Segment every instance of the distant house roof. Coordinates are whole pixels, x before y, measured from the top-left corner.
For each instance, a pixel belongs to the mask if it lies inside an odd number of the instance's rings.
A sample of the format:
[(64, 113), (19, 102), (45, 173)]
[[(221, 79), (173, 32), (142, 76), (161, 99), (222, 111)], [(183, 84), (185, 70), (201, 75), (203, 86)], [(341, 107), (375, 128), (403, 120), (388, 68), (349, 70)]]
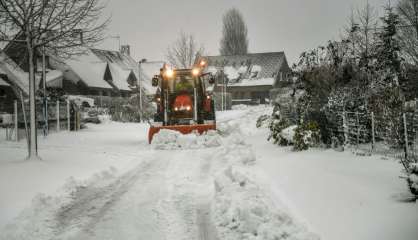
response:
[(254, 53), (242, 55), (214, 56), (206, 56), (205, 58), (208, 62), (208, 67), (212, 73), (214, 69), (223, 70), (228, 77), (230, 86), (251, 86), (274, 85), (279, 71), (284, 70), (283, 67), (289, 69), (284, 52), (268, 52), (266, 53)]
[[(105, 70), (106, 70), (107, 63), (102, 61), (91, 51), (88, 48), (83, 55), (76, 56), (70, 59), (64, 61), (66, 65), (68, 65), (75, 73), (87, 86), (91, 87), (107, 89), (114, 89), (111, 85), (103, 79)], [(77, 82), (76, 80), (73, 82)]]
[(6, 83), (0, 76), (0, 86), (11, 86), (7, 83)]
[(9, 42), (1, 41), (0, 42), (0, 50), (4, 49), (4, 48), (8, 43)]
[[(127, 91), (131, 90), (131, 86), (135, 84), (139, 76), (139, 67), (137, 62), (133, 58), (128, 55), (115, 51), (96, 49), (90, 48), (92, 49), (86, 49), (86, 53), (69, 60), (64, 60), (65, 64), (69, 66), (74, 72), (87, 86), (107, 89), (116, 88), (119, 90), (123, 90)], [(154, 89), (151, 85), (151, 81), (147, 79), (148, 70), (145, 74), (141, 74), (142, 87), (149, 93), (153, 93)], [(76, 83), (77, 79), (73, 79)]]
[(0, 51), (0, 68), (3, 73), (7, 75), (9, 83), (12, 82), (25, 93), (28, 94), (29, 92), (29, 80), (28, 73), (24, 72), (20, 67), (7, 56), (4, 52)]
[(275, 82), (275, 79), (273, 78), (265, 78), (261, 79), (243, 79), (240, 81), (239, 82), (230, 84), (230, 86), (244, 87), (245, 86), (273, 86)]
[(130, 85), (128, 82), (129, 78), (129, 75), (134, 71), (130, 69), (124, 69), (120, 68), (117, 64), (113, 63), (108, 63), (109, 68), (112, 78), (112, 83), (120, 90), (127, 90), (125, 91), (131, 90)]
[[(15, 85), (20, 89), (26, 94), (29, 94), (29, 73), (25, 72), (11, 59), (7, 56), (4, 52), (0, 51), (0, 69), (1, 73), (6, 74), (8, 78), (8, 83), (12, 82)], [(58, 82), (62, 79), (63, 75), (61, 71), (47, 69), (48, 71), (46, 77), (47, 86), (53, 86), (51, 87), (57, 86)], [(41, 80), (41, 76), (37, 73), (35, 76), (35, 89), (37, 89)]]
[(1, 76), (3, 74), (7, 74), (3, 71), (2, 70), (0, 67), (0, 86), (10, 86), (6, 81), (5, 83), (5, 79), (4, 81)]

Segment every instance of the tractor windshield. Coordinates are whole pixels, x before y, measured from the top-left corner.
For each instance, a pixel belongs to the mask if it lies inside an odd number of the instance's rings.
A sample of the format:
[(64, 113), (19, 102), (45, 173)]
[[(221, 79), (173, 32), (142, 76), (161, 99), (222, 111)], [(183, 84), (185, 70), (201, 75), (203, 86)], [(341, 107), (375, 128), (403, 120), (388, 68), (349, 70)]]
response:
[(193, 77), (189, 75), (177, 75), (174, 79), (173, 84), (174, 82), (174, 92), (192, 92), (195, 84), (193, 83), (195, 82)]

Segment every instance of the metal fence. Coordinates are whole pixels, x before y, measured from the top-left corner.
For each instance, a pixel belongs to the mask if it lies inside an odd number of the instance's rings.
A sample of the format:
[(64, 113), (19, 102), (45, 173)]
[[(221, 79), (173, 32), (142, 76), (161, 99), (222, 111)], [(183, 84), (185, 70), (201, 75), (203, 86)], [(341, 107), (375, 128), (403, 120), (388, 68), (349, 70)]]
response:
[(333, 136), (337, 136), (341, 139), (344, 139), (344, 145), (348, 146), (359, 154), (377, 154), (409, 160), (414, 159), (418, 156), (418, 111), (415, 110), (411, 111), (405, 111), (395, 116), (388, 117), (386, 114), (376, 114), (373, 112), (359, 112), (339, 111), (329, 125), (329, 130)]
[[(45, 109), (43, 103), (36, 103), (36, 114), (37, 134), (47, 134), (53, 132), (76, 130), (80, 129), (81, 116), (78, 110), (74, 108), (74, 105), (67, 101), (56, 101), (52, 102), (48, 102), (47, 116), (45, 113)], [(15, 101), (10, 112), (14, 112), (11, 114), (5, 114), (1, 115), (0, 127), (5, 128), (6, 140), (13, 141), (19, 141), (19, 140), (27, 137), (29, 125), (29, 118), (30, 114), (29, 107), (29, 103), (22, 104), (20, 101)]]

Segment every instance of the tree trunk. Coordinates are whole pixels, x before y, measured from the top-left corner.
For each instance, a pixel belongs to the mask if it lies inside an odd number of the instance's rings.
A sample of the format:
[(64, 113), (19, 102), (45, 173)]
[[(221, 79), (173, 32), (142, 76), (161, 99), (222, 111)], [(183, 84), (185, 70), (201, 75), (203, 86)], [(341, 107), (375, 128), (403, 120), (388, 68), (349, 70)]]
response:
[(38, 159), (37, 146), (37, 137), (36, 118), (36, 114), (35, 91), (35, 83), (34, 60), (34, 54), (33, 43), (28, 33), (27, 40), (28, 59), (29, 63), (29, 101), (30, 107), (29, 105), (30, 111), (30, 129), (29, 144), (28, 159)]

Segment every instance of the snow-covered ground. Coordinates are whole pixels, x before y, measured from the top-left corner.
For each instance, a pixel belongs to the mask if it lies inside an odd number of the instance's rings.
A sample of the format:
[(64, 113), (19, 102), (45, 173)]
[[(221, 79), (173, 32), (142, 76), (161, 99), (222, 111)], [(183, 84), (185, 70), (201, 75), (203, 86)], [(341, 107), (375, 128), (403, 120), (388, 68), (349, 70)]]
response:
[[(14, 143), (0, 140), (0, 239), (202, 239), (320, 239), (394, 239), (417, 240), (418, 204), (399, 201), (399, 196), (408, 192), (404, 180), (398, 178), (400, 167), (394, 160), (383, 160), (378, 157), (359, 157), (349, 153), (341, 153), (330, 150), (313, 150), (299, 153), (291, 152), (289, 148), (281, 148), (266, 141), (268, 133), (266, 129), (256, 129), (255, 124), (258, 116), (271, 112), (271, 107), (239, 107), (234, 110), (218, 113), (218, 133), (211, 132), (203, 136), (182, 136), (172, 132), (163, 132), (151, 146), (147, 142), (147, 125), (108, 122), (100, 125), (89, 125), (88, 129), (75, 133), (61, 132), (39, 140), (41, 162), (28, 162), (23, 160), (26, 154), (24, 142)], [(171, 144), (164, 142), (167, 137), (173, 140)]]
[(418, 239), (418, 203), (403, 202), (404, 196), (409, 193), (405, 180), (398, 178), (401, 174), (401, 165), (393, 159), (385, 159), (378, 156), (364, 157), (356, 156), (350, 152), (338, 152), (331, 150), (322, 150), (316, 149), (298, 153), (292, 152), (290, 148), (285, 148), (263, 143), (264, 134), (258, 134), (249, 140), (256, 151), (257, 165), (266, 175), (266, 180), (270, 183), (272, 191), (280, 198), (285, 201), (294, 213), (304, 218), (307, 224), (325, 240), (330, 240), (334, 239), (347, 240), (353, 239), (360, 240), (376, 239), (385, 240), (397, 239), (410, 240)]

